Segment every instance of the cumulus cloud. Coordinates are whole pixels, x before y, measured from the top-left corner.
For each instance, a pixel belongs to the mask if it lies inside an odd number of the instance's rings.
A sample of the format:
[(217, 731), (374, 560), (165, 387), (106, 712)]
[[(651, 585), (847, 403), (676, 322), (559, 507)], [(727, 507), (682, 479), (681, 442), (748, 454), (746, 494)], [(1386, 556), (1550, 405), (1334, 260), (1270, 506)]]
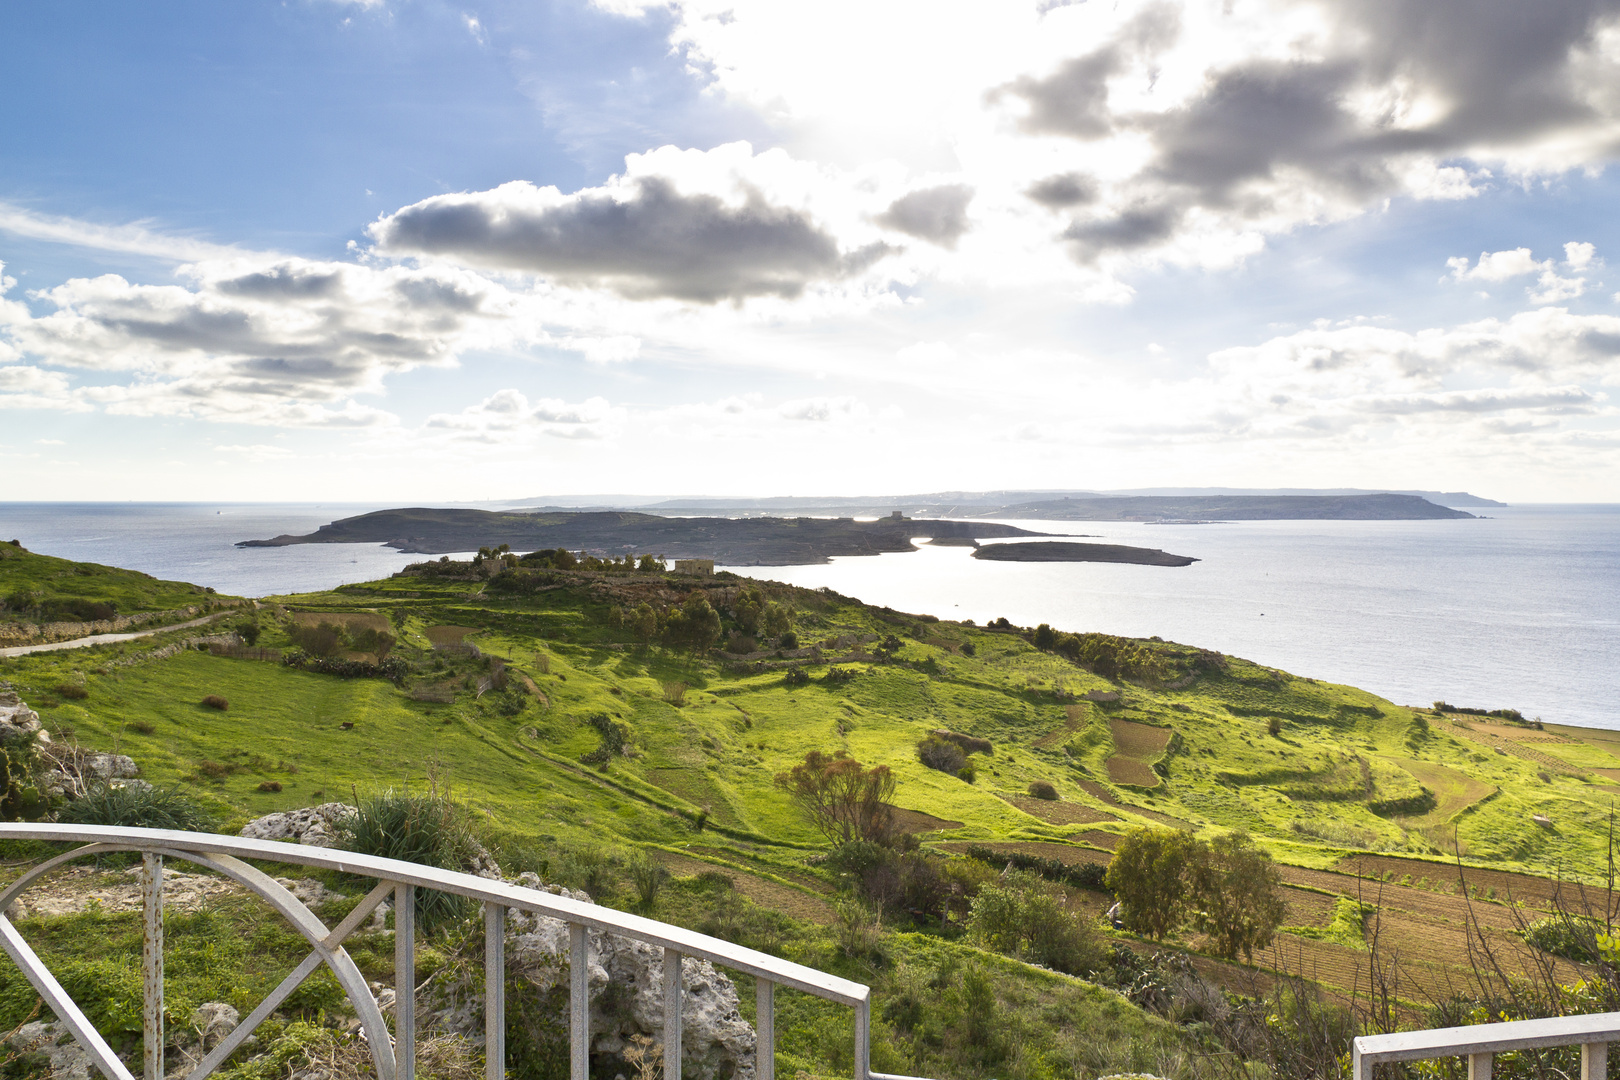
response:
[(441, 413), (430, 416), (423, 427), (430, 432), (443, 432), (458, 441), (498, 444), (521, 441), (537, 435), (561, 438), (594, 440), (614, 437), (623, 430), (626, 410), (611, 405), (605, 398), (595, 397), (576, 403), (550, 398), (542, 398), (532, 402), (518, 389), (504, 389), (457, 413)]
[(960, 184), (951, 184), (911, 191), (895, 200), (876, 220), (883, 226), (946, 248), (954, 248), (957, 241), (969, 228), (967, 209), (974, 195), (972, 187)]
[[(664, 298), (706, 303), (760, 296), (797, 297), (810, 285), (856, 275), (890, 250), (880, 242), (849, 249), (800, 199), (773, 198), (766, 190), (793, 169), (783, 154), (753, 156), (746, 144), (734, 144), (707, 154), (668, 152), (629, 156), (626, 172), (603, 185), (566, 194), (518, 180), (487, 191), (435, 196), (380, 218), (367, 230), (379, 251), (388, 255), (438, 257), (476, 266), (536, 273), (561, 283), (603, 288), (637, 300)], [(931, 220), (921, 205), (907, 222), (943, 241), (966, 227), (943, 206)]]
[[(1468, 257), (1455, 257), (1447, 260), (1451, 278), (1458, 281), (1479, 281), (1497, 283), (1534, 273), (1539, 276), (1536, 284), (1527, 288), (1526, 292), (1531, 301), (1538, 304), (1553, 304), (1584, 295), (1586, 282), (1585, 277), (1564, 277), (1557, 273), (1555, 259), (1535, 261), (1530, 248), (1520, 248), (1495, 252), (1483, 252), (1472, 266)], [(1571, 242), (1564, 245), (1565, 257), (1563, 265), (1571, 271), (1578, 272), (1602, 265), (1596, 258), (1594, 245), (1582, 242)]]
[[(923, 3), (900, 0), (877, 13), (853, 0), (794, 5), (776, 0), (685, 0), (669, 4), (672, 43), (720, 94), (753, 107), (803, 143), (845, 161), (854, 146), (869, 159), (890, 154), (918, 171), (974, 190), (975, 234), (1017, 219), (1016, 200), (1069, 217), (1043, 240), (1099, 274), (1156, 261), (1208, 266), (1228, 265), (1260, 247), (1268, 235), (1374, 210), (1393, 197), (1459, 200), (1495, 184), (1604, 164), (1620, 145), (1620, 1), (1553, 0), (1529, 6), (1505, 0), (1145, 0), (1122, 4), (1022, 5), (966, 0), (941, 20)], [(821, 58), (835, 53), (845, 60), (839, 79), (827, 80)], [(904, 65), (884, 51), (894, 39), (911, 43)], [(959, 177), (938, 177), (946, 153), (962, 163)], [(857, 18), (871, 30), (853, 43), (844, 28)], [(624, 1), (610, 9), (645, 11), (651, 4)]]
[(69, 389), (67, 376), (56, 370), (29, 393), (51, 397), (62, 407), (99, 406), (117, 414), (185, 416), (291, 426), (374, 427), (394, 423), (391, 413), (354, 403), (354, 395), (380, 393), (387, 377), (420, 367), (452, 365), (459, 350), (506, 339), (512, 331), (504, 324), (519, 300), (476, 274), (448, 268), (377, 267), (297, 259), (239, 257), (183, 266), (179, 285), (137, 285), (116, 274), (76, 279), (30, 294), (37, 303), (55, 309), (36, 316), (21, 304), (0, 306), (0, 333), (10, 350), (50, 368), (126, 378), (126, 382)]

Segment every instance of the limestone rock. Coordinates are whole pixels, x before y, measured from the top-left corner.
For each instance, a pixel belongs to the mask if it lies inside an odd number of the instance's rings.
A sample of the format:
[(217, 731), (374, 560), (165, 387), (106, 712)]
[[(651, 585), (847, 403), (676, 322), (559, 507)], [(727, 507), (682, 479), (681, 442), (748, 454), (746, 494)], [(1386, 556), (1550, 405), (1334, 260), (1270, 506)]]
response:
[(341, 819), (355, 813), (355, 807), (338, 802), (331, 802), (317, 806), (270, 814), (252, 821), (243, 827), (240, 835), (249, 838), (299, 843), (311, 846), (332, 847), (336, 844), (337, 824)]
[[(663, 949), (638, 941), (593, 930), (587, 934), (588, 979), (592, 998), (590, 1022), (592, 1052), (621, 1055), (634, 1035), (647, 1035), (661, 1042), (663, 1023)], [(708, 961), (687, 957), (682, 961), (683, 998), (682, 1074), (703, 1080), (753, 1080), (755, 1065), (756, 1037), (753, 1027), (741, 1016), (735, 984)], [(530, 982), (541, 995), (568, 984), (569, 929), (563, 920), (511, 910), (508, 916), (507, 953), (509, 971)], [(419, 1010), (425, 1029), (477, 1037), (483, 1024), (477, 987), (439, 987), (434, 999)], [(589, 895), (555, 886), (543, 886), (534, 874), (520, 875), (518, 884), (590, 904)], [(616, 993), (602, 994), (611, 983)]]
[(9, 741), (14, 738), (29, 735), (40, 730), (41, 724), (38, 714), (28, 707), (13, 690), (0, 691), (0, 741)]
[(51, 1080), (99, 1080), (100, 1075), (89, 1052), (78, 1045), (65, 1026), (58, 1022), (34, 1021), (24, 1025), (10, 1040), (9, 1044), (14, 1050), (24, 1053), (43, 1053), (48, 1057)]
[(241, 1020), (238, 1010), (224, 1002), (206, 1002), (193, 1011), (189, 1021), (191, 1028), (195, 1030), (205, 1050), (210, 1049), (232, 1032)]

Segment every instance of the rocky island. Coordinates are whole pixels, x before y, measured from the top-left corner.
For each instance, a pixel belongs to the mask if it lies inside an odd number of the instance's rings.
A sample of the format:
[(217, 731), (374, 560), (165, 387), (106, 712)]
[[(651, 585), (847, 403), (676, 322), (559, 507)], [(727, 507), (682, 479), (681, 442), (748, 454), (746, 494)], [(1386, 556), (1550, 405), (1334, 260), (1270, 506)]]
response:
[(700, 558), (735, 566), (801, 565), (827, 562), (831, 557), (914, 551), (913, 536), (993, 539), (1047, 535), (999, 523), (953, 521), (914, 522), (896, 513), (874, 521), (849, 518), (771, 517), (736, 519), (720, 517), (670, 517), (630, 512), (494, 512), (472, 509), (409, 508), (380, 511), (335, 521), (310, 534), (239, 542), (237, 547), (270, 547), (322, 543), (380, 543), (407, 553), (444, 554), (507, 545), (518, 551), (560, 547), (613, 557), (651, 551), (670, 558)]
[(1159, 550), (1124, 545), (1058, 542), (1048, 542), (1000, 543), (981, 547), (973, 552), (972, 558), (993, 561), (1024, 562), (1097, 562), (1160, 566), (1186, 566), (1200, 560)]

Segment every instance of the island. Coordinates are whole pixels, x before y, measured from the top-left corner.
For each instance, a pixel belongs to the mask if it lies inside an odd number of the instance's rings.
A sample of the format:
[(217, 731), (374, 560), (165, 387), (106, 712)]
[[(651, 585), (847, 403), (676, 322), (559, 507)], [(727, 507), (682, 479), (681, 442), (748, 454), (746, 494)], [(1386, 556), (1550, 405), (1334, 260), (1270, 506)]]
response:
[(916, 551), (913, 536), (971, 540), (1050, 535), (998, 523), (937, 520), (916, 522), (895, 513), (877, 520), (801, 517), (671, 517), (631, 512), (501, 512), (456, 508), (405, 508), (373, 512), (332, 522), (309, 534), (238, 542), (244, 548), (340, 543), (381, 544), (408, 553), (439, 555), (506, 545), (516, 552), (563, 547), (601, 556), (654, 553), (670, 558), (698, 558), (734, 566), (771, 566), (827, 563), (831, 557)]
[(1088, 562), (1121, 563), (1155, 566), (1186, 566), (1200, 560), (1191, 557), (1172, 554), (1161, 550), (1122, 545), (1079, 543), (1051, 541), (1047, 542), (1001, 543), (979, 547), (972, 554), (973, 558), (994, 561), (1023, 562)]

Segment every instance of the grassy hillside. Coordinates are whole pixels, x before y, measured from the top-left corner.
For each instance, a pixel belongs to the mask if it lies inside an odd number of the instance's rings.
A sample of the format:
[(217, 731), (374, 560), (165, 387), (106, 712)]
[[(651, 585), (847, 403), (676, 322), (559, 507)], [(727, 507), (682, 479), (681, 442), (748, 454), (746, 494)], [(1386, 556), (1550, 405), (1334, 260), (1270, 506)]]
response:
[(17, 543), (0, 541), (0, 630), (21, 623), (82, 622), (104, 621), (140, 613), (181, 613), (211, 603), (224, 602), (209, 589), (181, 582), (163, 581), (139, 572), (91, 563), (85, 563), (29, 552)]
[[(1545, 906), (1557, 877), (1599, 881), (1605, 869), (1609, 807), (1620, 780), (1620, 736), (1398, 705), (1366, 693), (1180, 645), (961, 625), (869, 607), (836, 594), (769, 584), (755, 597), (749, 579), (636, 573), (487, 571), (441, 562), (425, 573), (278, 600), (259, 610), (260, 648), (225, 656), (193, 650), (149, 661), (161, 641), (0, 661), (0, 672), (62, 737), (132, 755), (155, 784), (185, 783), (233, 829), (252, 816), (438, 777), (471, 809), (508, 867), (601, 883), (610, 903), (632, 901), (622, 866), (648, 855), (679, 875), (663, 916), (849, 972), (878, 986), (886, 1070), (931, 1075), (1086, 1075), (1078, 1056), (1037, 1018), (1083, 984), (968, 949), (956, 924), (915, 923), (875, 960), (835, 944), (851, 928), (837, 873), (818, 860), (827, 847), (772, 779), (817, 749), (889, 766), (898, 778), (895, 803), (927, 849), (958, 855), (969, 849), (1102, 864), (1127, 830), (1146, 825), (1192, 829), (1206, 836), (1247, 828), (1284, 867), (1290, 930), (1250, 967), (1203, 957), (1197, 936), (1180, 939), (1202, 974), (1239, 993), (1264, 993), (1280, 972), (1304, 972), (1337, 997), (1357, 993), (1369, 975), (1369, 938), (1400, 943), (1412, 1002), (1462, 976), (1470, 920), (1495, 942), (1517, 944), (1515, 899)], [(996, 973), (998, 1000), (1029, 1025), (1037, 1060), (968, 1063), (925, 1035), (947, 1004), (925, 984), (963, 962)], [(696, 590), (720, 613), (721, 639), (746, 648), (752, 603), (792, 608), (797, 643), (742, 653), (641, 644), (635, 609), (675, 610)], [(338, 677), (273, 662), (325, 623), (347, 629), (332, 658), (368, 664), (388, 652), (396, 678)], [(936, 729), (987, 741), (992, 749), (971, 754), (972, 781), (922, 765), (915, 747)], [(1168, 1055), (1182, 1038), (1108, 994), (1141, 1044)], [(820, 1018), (808, 1014), (787, 1025), (811, 1070), (837, 1066), (817, 1052)], [(1070, 888), (1073, 907), (1098, 913), (1111, 901), (1104, 894)], [(606, 718), (623, 727), (625, 751), (602, 754)], [(882, 1011), (908, 994), (930, 1003), (915, 1015)], [(717, 871), (736, 894), (721, 902), (703, 890)], [(1035, 783), (1052, 784), (1058, 800), (1029, 797)], [(88, 692), (71, 702), (54, 691), (69, 682)], [(201, 704), (211, 694), (228, 700), (224, 712)]]

